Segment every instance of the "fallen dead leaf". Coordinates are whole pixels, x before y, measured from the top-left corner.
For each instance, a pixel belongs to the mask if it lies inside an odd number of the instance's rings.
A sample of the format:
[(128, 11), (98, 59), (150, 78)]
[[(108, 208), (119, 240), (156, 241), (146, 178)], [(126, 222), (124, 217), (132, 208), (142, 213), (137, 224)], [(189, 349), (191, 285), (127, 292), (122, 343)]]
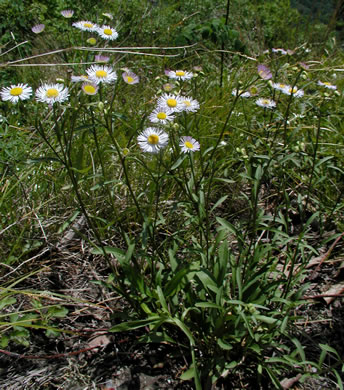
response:
[(89, 347), (94, 348), (99, 346), (100, 347), (105, 347), (110, 343), (110, 339), (105, 335), (101, 335), (96, 337), (89, 342)]
[(292, 386), (297, 382), (298, 382), (302, 375), (300, 374), (298, 374), (298, 375), (292, 378), (286, 378), (281, 381), (282, 388), (285, 390), (290, 388)]
[(336, 298), (336, 297), (341, 295), (344, 291), (344, 281), (334, 285), (328, 290), (323, 294), (326, 295), (330, 295), (332, 296), (324, 297), (324, 299), (328, 305), (329, 304)]

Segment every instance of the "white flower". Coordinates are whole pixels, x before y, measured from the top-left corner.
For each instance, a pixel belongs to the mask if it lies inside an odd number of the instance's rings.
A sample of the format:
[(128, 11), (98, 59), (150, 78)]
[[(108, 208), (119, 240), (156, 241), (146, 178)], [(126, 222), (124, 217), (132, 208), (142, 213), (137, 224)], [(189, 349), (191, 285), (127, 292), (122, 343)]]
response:
[(158, 153), (162, 149), (167, 146), (168, 142), (168, 134), (163, 131), (163, 130), (155, 128), (150, 127), (146, 129), (141, 133), (140, 133), (137, 139), (140, 147), (144, 152), (153, 153)]
[(113, 20), (113, 15), (110, 13), (103, 13), (103, 17), (104, 16), (112, 20)]
[(109, 27), (111, 26), (103, 25), (105, 26), (98, 27), (96, 31), (103, 39), (109, 40), (113, 40), (117, 39), (118, 35), (117, 31), (113, 28)]
[(61, 84), (43, 84), (42, 86), (37, 89), (35, 94), (38, 101), (50, 104), (53, 104), (57, 102), (61, 103), (62, 102), (68, 99), (69, 94), (68, 89), (69, 88), (65, 87)]
[(91, 82), (95, 84), (103, 83), (107, 84), (115, 82), (117, 79), (117, 75), (116, 73), (111, 67), (103, 65), (92, 65), (89, 69), (85, 70), (88, 76), (88, 80)]
[(71, 76), (71, 81), (74, 82), (81, 82), (81, 81), (83, 82), (88, 81), (88, 76), (86, 75), (76, 76), (72, 75), (74, 76)]
[(200, 106), (197, 100), (187, 97), (181, 96), (182, 101), (184, 105), (184, 111), (195, 112), (200, 108)]
[(323, 82), (319, 80), (317, 84), (321, 86), (323, 86), (328, 89), (335, 90), (338, 88), (334, 85), (328, 82)]
[(284, 93), (288, 95), (294, 94), (292, 95), (297, 98), (305, 96), (304, 95), (304, 91), (295, 87), (287, 86), (281, 91)]
[(233, 97), (234, 96), (238, 96), (237, 95), (240, 97), (247, 98), (251, 96), (250, 92), (247, 91), (245, 92), (241, 90), (234, 89), (232, 92)]
[(122, 72), (122, 77), (124, 81), (128, 84), (135, 84), (139, 82), (139, 76), (138, 76), (134, 73), (129, 70), (123, 73)]
[(83, 92), (88, 95), (95, 95), (98, 91), (98, 86), (94, 84), (88, 82), (84, 82), (86, 83), (83, 83), (82, 88)]
[(110, 61), (110, 57), (99, 54), (97, 55), (95, 55), (95, 61), (98, 62), (102, 63), (106, 63)]
[(169, 121), (173, 121), (174, 119), (173, 111), (172, 110), (161, 107), (157, 107), (149, 116), (149, 120), (154, 123), (159, 123), (164, 125), (168, 123)]
[(36, 34), (38, 34), (44, 31), (45, 27), (45, 25), (43, 24), (40, 24), (36, 25), (32, 27), (32, 31)]
[(276, 103), (272, 100), (265, 98), (260, 98), (256, 100), (256, 104), (261, 107), (266, 108), (272, 109), (272, 108), (276, 107)]
[(170, 94), (164, 94), (157, 100), (157, 105), (163, 107), (167, 109), (170, 109), (174, 112), (180, 112), (184, 110), (185, 109), (185, 105), (183, 101), (184, 100), (181, 96)]
[(183, 136), (185, 137), (181, 137), (179, 145), (181, 148), (182, 152), (186, 153), (191, 152), (199, 151), (200, 149), (200, 145), (198, 141), (189, 136)]
[(73, 16), (74, 12), (73, 10), (67, 9), (68, 10), (63, 10), (61, 11), (61, 15), (66, 18), (71, 18)]
[(280, 91), (284, 91), (285, 89), (289, 89), (290, 87), (289, 85), (282, 83), (272, 83), (272, 87), (275, 89), (279, 90)]
[(194, 73), (181, 70), (171, 71), (173, 70), (166, 70), (165, 73), (167, 76), (173, 79), (186, 80), (188, 80), (192, 78)]
[(166, 92), (170, 92), (175, 86), (176, 85), (169, 83), (167, 83), (163, 85), (163, 90)]
[(96, 31), (98, 27), (97, 25), (89, 21), (80, 21), (72, 24), (72, 26), (73, 26), (83, 31), (88, 31), (93, 32), (91, 31)]
[(279, 53), (283, 55), (285, 55), (289, 53), (285, 50), (280, 48), (274, 49), (276, 48), (272, 48), (272, 52), (275, 53)]
[(0, 94), (3, 101), (11, 101), (12, 103), (16, 103), (20, 100), (24, 100), (29, 99), (32, 94), (32, 88), (26, 84), (20, 84), (16, 85), (11, 85), (10, 87), (6, 87), (2, 88)]

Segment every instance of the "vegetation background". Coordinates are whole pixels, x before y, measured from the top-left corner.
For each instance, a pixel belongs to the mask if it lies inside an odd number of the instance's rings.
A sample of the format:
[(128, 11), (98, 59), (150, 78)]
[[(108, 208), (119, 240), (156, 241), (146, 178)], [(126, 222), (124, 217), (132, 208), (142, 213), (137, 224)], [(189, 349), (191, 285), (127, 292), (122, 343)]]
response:
[[(0, 385), (7, 389), (72, 388), (98, 389), (125, 386), (140, 388), (153, 378), (149, 388), (214, 389), (322, 388), (343, 389), (343, 200), (344, 130), (342, 120), (344, 1), (228, 0), (71, 1), (1, 0), (0, 5), (0, 88), (26, 82), (35, 89), (45, 82), (69, 86), (70, 100), (49, 106), (32, 99), (15, 104), (0, 100), (0, 350), (2, 363)], [(163, 126), (170, 144), (155, 156), (141, 151), (136, 138), (151, 124), (149, 118), (158, 98), (165, 95), (167, 83), (173, 83), (171, 95), (196, 99), (200, 106), (197, 111), (175, 114), (174, 122)], [(116, 87), (102, 85), (96, 95), (86, 96), (70, 76), (85, 74), (99, 53), (110, 57), (108, 65), (117, 71)], [(97, 34), (78, 30), (71, 24), (82, 19), (115, 27), (120, 35), (116, 41), (102, 41)], [(179, 146), (184, 136), (191, 136), (201, 143), (201, 151), (182, 153)], [(168, 69), (194, 72), (191, 80), (170, 80), (164, 71)], [(141, 76), (138, 84), (128, 85), (121, 74), (129, 69)], [(62, 17), (61, 10), (74, 9), (72, 19)], [(35, 35), (33, 25), (45, 24), (44, 32)]]

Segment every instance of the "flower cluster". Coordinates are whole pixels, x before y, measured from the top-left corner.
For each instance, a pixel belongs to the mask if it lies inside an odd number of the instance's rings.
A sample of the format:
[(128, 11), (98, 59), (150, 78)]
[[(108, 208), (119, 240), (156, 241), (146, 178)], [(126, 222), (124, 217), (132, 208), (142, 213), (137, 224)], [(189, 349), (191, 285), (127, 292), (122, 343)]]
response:
[(300, 89), (299, 89), (295, 86), (293, 87), (289, 85), (282, 83), (272, 83), (272, 86), (273, 88), (278, 90), (285, 94), (289, 95), (293, 95), (294, 97), (299, 98), (303, 96), (304, 95), (304, 91)]
[[(68, 99), (69, 94), (68, 89), (61, 84), (43, 84), (36, 90), (35, 95), (37, 101), (44, 102), (49, 104), (60, 103)], [(26, 100), (30, 98), (32, 94), (32, 88), (26, 84), (19, 84), (15, 85), (11, 85), (10, 87), (4, 87), (0, 93), (2, 100), (7, 101), (14, 103), (21, 101)]]
[(72, 24), (75, 27), (83, 31), (94, 32), (98, 33), (98, 35), (102, 38), (106, 40), (116, 40), (118, 37), (118, 33), (115, 28), (112, 27), (107, 25), (98, 26), (98, 25), (89, 21), (79, 21)]
[[(184, 112), (195, 112), (199, 110), (200, 106), (197, 100), (189, 97), (177, 94), (165, 93), (158, 98), (156, 107), (147, 118), (153, 123), (158, 126), (163, 126), (167, 125), (174, 120), (179, 113)], [(159, 128), (149, 127), (140, 133), (137, 139), (140, 147), (144, 152), (153, 153), (157, 153), (162, 149), (168, 145), (168, 133)], [(200, 150), (200, 146), (199, 142), (189, 136), (182, 136), (179, 141), (179, 145), (183, 153), (192, 152)], [(180, 80), (190, 80), (194, 75), (190, 72), (178, 70), (174, 71), (169, 70), (164, 73), (170, 78)], [(170, 91), (174, 86), (165, 84), (164, 86), (164, 90)], [(127, 82), (128, 73), (122, 75), (124, 79)]]

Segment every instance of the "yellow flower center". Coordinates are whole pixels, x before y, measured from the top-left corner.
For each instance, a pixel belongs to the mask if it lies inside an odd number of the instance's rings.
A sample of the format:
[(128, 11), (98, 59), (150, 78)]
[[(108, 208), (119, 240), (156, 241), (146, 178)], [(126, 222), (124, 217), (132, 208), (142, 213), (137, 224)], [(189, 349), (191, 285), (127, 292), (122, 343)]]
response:
[(170, 107), (176, 107), (177, 105), (177, 101), (174, 99), (168, 99), (167, 101), (167, 105)]
[(58, 97), (59, 93), (59, 91), (58, 90), (54, 88), (51, 88), (47, 90), (46, 93), (46, 97), (51, 98), (53, 98)]
[(91, 45), (95, 45), (97, 42), (95, 38), (92, 37), (88, 39), (87, 42), (88, 43)]
[(157, 114), (157, 118), (163, 120), (164, 118), (165, 120), (167, 116), (165, 112), (160, 112)]
[(23, 93), (23, 89), (20, 87), (14, 87), (16, 88), (12, 88), (10, 92), (11, 95), (14, 96), (18, 96), (22, 94)]
[(185, 74), (185, 72), (183, 71), (177, 71), (175, 72), (177, 76), (184, 76)]
[(270, 101), (266, 99), (263, 99), (262, 102), (263, 105), (269, 105)]
[(330, 86), (332, 84), (328, 82), (323, 82), (324, 85)]
[(281, 88), (285, 88), (286, 85), (281, 83), (282, 84), (279, 84), (280, 89)]
[(92, 95), (96, 93), (96, 88), (92, 85), (85, 85), (83, 88), (84, 92), (87, 94), (92, 94)]
[(149, 134), (148, 140), (147, 140), (149, 144), (154, 145), (158, 144), (159, 140), (159, 136), (155, 134), (151, 134), (150, 136)]
[(127, 76), (127, 81), (128, 83), (132, 83), (134, 80), (134, 78), (130, 76)]
[(190, 101), (185, 101), (187, 100), (183, 101), (183, 102), (186, 106), (190, 107), (191, 105)]
[(113, 33), (111, 29), (104, 29), (103, 31), (105, 35), (112, 36)]
[(191, 142), (187, 141), (183, 144), (189, 149), (193, 149), (194, 147), (194, 146)]
[(105, 78), (107, 76), (107, 72), (104, 70), (100, 70), (96, 71), (96, 77), (99, 78)]
[(93, 24), (89, 23), (84, 23), (84, 27), (87, 28), (93, 28)]
[(297, 88), (295, 86), (294, 88), (290, 88), (290, 93), (294, 93), (297, 92)]

